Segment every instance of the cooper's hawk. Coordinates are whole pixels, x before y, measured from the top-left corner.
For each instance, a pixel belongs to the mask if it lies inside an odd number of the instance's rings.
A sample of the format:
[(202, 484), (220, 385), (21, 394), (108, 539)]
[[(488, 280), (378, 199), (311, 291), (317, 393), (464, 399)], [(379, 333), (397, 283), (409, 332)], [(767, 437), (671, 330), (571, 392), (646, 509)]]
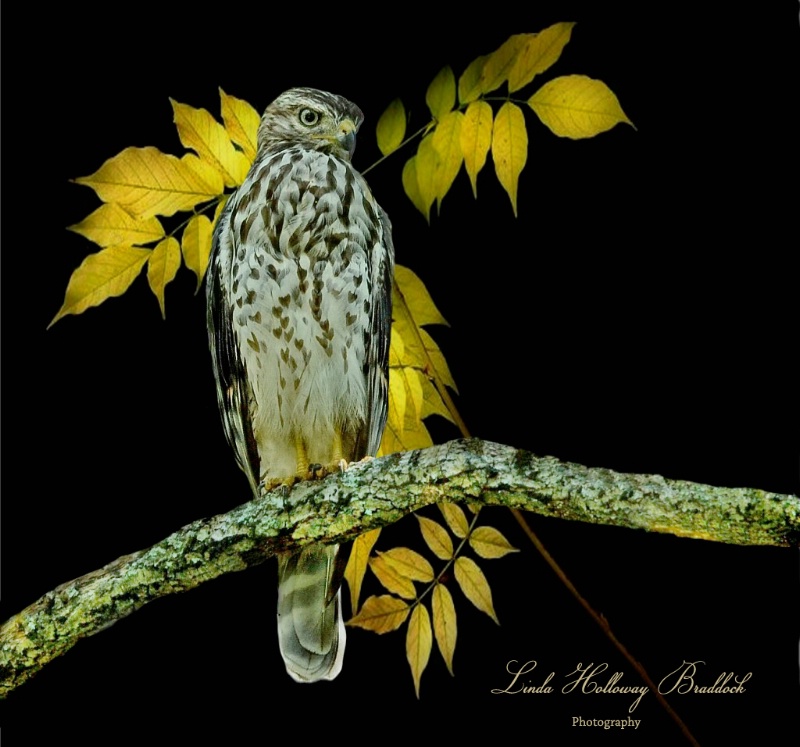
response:
[[(351, 165), (356, 132), (364, 116), (358, 107), (340, 96), (308, 88), (294, 88), (282, 94), (266, 108), (259, 127), (257, 156), (244, 182), (230, 198), (215, 230), (207, 289), (209, 339), (217, 385), (218, 401), (227, 438), (256, 495), (262, 482), (269, 487), (318, 474), (377, 452), (386, 418), (393, 254), (390, 223), (362, 176)], [(289, 675), (301, 682), (335, 678), (341, 668), (345, 636), (338, 590), (341, 573), (336, 571), (337, 546), (311, 546), (298, 554), (279, 557), (278, 625), (280, 646)]]

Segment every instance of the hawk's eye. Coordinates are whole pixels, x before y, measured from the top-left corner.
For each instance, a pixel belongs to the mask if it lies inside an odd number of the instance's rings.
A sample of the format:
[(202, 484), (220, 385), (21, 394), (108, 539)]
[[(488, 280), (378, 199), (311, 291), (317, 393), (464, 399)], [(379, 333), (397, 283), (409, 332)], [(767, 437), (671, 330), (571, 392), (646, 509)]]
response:
[(319, 121), (320, 117), (319, 112), (309, 108), (305, 108), (300, 111), (299, 116), (300, 122), (304, 125), (309, 127), (315, 125)]

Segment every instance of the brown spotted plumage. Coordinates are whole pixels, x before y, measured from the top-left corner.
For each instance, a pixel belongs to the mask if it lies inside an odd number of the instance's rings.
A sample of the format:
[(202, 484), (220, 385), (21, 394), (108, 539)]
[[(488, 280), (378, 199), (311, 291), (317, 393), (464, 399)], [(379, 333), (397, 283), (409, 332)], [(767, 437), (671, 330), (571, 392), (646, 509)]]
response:
[[(218, 400), (226, 435), (255, 495), (263, 484), (269, 487), (312, 476), (377, 452), (386, 418), (393, 253), (390, 224), (362, 176), (350, 164), (362, 113), (354, 104), (339, 96), (305, 87), (287, 91), (266, 108), (259, 128), (257, 157), (243, 183), (229, 200), (215, 230), (207, 287), (209, 340), (217, 383)], [(335, 546), (311, 546), (300, 553), (279, 558), (278, 630), (281, 649), (289, 674), (299, 682), (333, 679), (341, 669), (344, 641)]]

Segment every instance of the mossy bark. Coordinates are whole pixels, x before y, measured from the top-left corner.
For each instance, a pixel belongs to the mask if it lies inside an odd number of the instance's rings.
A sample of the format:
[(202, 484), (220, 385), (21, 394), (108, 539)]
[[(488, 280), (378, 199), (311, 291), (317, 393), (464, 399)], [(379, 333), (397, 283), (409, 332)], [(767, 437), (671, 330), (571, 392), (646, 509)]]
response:
[(437, 502), (462, 502), (506, 506), (558, 518), (626, 527), (732, 544), (795, 547), (800, 546), (800, 498), (745, 488), (721, 488), (649, 475), (623, 474), (600, 468), (590, 468), (549, 457), (539, 457), (511, 447), (469, 439), (353, 465), (344, 473), (316, 482), (299, 483), (289, 492), (278, 488), (227, 513), (191, 523), (150, 548), (123, 557), (94, 572), (58, 586), (0, 627), (0, 696), (4, 696), (82, 638), (98, 632), (156, 598), (190, 589), (220, 575), (260, 564), (277, 553), (294, 550), (309, 542), (343, 542), (369, 529), (393, 523), (406, 514)]

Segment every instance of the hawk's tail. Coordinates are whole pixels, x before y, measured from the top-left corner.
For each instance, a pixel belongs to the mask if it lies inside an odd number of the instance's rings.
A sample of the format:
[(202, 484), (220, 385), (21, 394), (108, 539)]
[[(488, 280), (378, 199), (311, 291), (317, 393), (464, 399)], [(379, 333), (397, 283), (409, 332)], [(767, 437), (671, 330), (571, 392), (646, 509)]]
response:
[(314, 545), (306, 548), (298, 554), (279, 556), (278, 627), (280, 648), (289, 675), (298, 682), (312, 682), (323, 679), (332, 680), (341, 671), (345, 642), (345, 632), (341, 609), (336, 565), (337, 545)]

